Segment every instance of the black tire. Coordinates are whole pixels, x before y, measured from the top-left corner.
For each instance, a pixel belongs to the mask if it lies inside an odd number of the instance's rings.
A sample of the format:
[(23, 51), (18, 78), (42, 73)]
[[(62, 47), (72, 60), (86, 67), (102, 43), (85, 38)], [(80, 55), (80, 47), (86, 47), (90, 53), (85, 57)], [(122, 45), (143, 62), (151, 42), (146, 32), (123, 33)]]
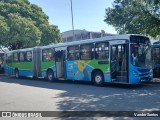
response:
[(19, 72), (17, 68), (15, 71), (15, 78), (19, 79), (17, 78), (21, 77), (19, 76)]
[(102, 72), (98, 71), (96, 71), (93, 76), (93, 83), (98, 86), (103, 86), (104, 84), (104, 77)]
[(159, 69), (157, 68), (156, 67), (153, 71), (153, 77), (158, 78), (159, 76)]
[(47, 80), (49, 81), (53, 81), (54, 79), (54, 74), (52, 70), (48, 70), (47, 73)]

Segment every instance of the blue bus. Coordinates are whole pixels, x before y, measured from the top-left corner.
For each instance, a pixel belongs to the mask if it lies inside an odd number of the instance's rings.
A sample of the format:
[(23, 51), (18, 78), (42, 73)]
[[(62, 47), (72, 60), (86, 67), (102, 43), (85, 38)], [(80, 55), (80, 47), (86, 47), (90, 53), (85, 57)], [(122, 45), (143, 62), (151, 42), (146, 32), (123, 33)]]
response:
[(151, 81), (153, 77), (152, 69), (151, 50), (151, 45), (150, 40), (148, 37), (141, 35), (130, 34), (128, 35), (120, 35), (101, 37), (103, 38), (90, 39), (65, 43), (53, 44), (55, 45), (42, 46), (31, 48), (17, 50), (6, 53), (5, 66), (5, 73), (12, 75), (16, 77), (25, 76), (29, 76), (37, 78), (41, 77), (45, 78), (50, 81), (59, 80), (91, 81), (96, 85), (102, 86), (105, 83), (110, 83), (133, 84), (138, 84), (142, 82)]
[(153, 77), (160, 77), (160, 44), (153, 44), (152, 47), (152, 61), (153, 73)]

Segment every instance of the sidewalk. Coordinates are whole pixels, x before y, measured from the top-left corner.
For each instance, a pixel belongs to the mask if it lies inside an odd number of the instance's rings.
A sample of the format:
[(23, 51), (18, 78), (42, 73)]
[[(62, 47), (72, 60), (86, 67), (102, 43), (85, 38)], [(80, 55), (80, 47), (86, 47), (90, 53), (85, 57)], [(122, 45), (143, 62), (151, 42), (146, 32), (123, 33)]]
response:
[(160, 78), (153, 78), (152, 82), (155, 83), (159, 83), (160, 85)]

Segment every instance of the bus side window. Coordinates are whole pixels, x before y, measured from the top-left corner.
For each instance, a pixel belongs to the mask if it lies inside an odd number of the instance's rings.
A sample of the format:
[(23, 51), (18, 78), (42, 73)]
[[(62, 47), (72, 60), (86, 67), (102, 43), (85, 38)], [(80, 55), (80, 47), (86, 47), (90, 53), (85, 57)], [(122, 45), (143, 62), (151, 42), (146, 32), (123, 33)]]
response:
[(154, 48), (153, 53), (155, 59), (159, 59), (160, 57), (159, 52), (160, 54), (160, 49), (158, 48)]
[(6, 63), (9, 63), (9, 55), (7, 54), (5, 54), (5, 59), (4, 59)]
[(3, 62), (1, 55), (0, 58), (0, 64), (4, 63)]
[(79, 60), (80, 53), (79, 50), (79, 45), (75, 45), (77, 46), (72, 46), (68, 47), (67, 52), (68, 53), (67, 56), (68, 60)]
[(6, 63), (11, 63), (12, 61), (12, 54), (6, 54), (5, 59)]
[(84, 45), (81, 45), (80, 48), (80, 53), (81, 51), (80, 58), (82, 60), (88, 60), (93, 59), (94, 47), (94, 45), (92, 44), (88, 44)]
[(20, 52), (19, 56), (19, 60), (20, 62), (24, 62), (25, 60), (25, 53), (24, 52)]
[(27, 62), (31, 62), (32, 60), (32, 52), (31, 51), (27, 51), (26, 54), (26, 60)]
[(105, 42), (100, 42), (102, 43), (96, 43), (95, 49), (96, 47), (95, 51), (96, 57), (95, 55), (96, 59), (108, 59), (109, 57), (109, 44)]
[(14, 62), (18, 62), (19, 61), (19, 57), (18, 53), (14, 53), (13, 56), (13, 60)]
[(75, 60), (79, 60), (80, 53), (79, 46), (78, 44), (76, 47), (75, 45)]
[(67, 56), (67, 59), (70, 60), (75, 60), (75, 46), (70, 46), (69, 48), (68, 46), (67, 52), (68, 50), (67, 54), (68, 52)]
[(52, 58), (51, 58), (54, 62), (55, 60), (55, 49), (54, 48), (50, 50), (52, 50)]
[(46, 49), (42, 51), (42, 53), (43, 59), (42, 57), (43, 61), (50, 61), (52, 59), (53, 53), (52, 55), (52, 50), (50, 49)]

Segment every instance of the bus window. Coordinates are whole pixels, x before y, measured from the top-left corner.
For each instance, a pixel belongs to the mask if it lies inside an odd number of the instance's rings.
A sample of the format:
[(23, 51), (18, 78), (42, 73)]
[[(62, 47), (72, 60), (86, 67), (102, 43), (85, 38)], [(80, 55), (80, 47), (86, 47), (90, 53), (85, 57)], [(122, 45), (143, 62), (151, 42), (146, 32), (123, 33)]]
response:
[(153, 48), (153, 57), (154, 63), (159, 64), (160, 64), (160, 48)]
[(18, 58), (18, 53), (14, 53), (13, 56), (13, 60), (14, 62), (18, 62), (19, 61)]
[(68, 60), (79, 60), (79, 46), (78, 45), (76, 46), (72, 46), (68, 47), (68, 58), (67, 56)]
[(131, 41), (130, 48), (131, 54), (130, 52), (131, 56), (131, 61), (132, 65), (140, 67), (145, 67), (150, 69), (152, 65), (150, 64), (152, 63), (151, 60), (151, 46), (150, 41), (148, 37), (138, 36), (131, 36), (130, 41)]
[(30, 62), (31, 60), (32, 62), (32, 53), (33, 52), (30, 51), (26, 52), (26, 61)]
[(79, 56), (80, 54), (79, 50), (79, 46), (75, 46), (75, 60), (79, 60)]
[(69, 47), (68, 48), (68, 58), (67, 56), (68, 60), (74, 60), (75, 55), (74, 57), (75, 47), (73, 46)]
[(20, 62), (26, 61), (25, 60), (25, 54), (26, 53), (22, 52), (19, 54), (20, 56), (19, 55), (20, 59), (19, 57)]
[(160, 48), (153, 48), (153, 56), (154, 54), (153, 58), (155, 59), (158, 59), (159, 61), (160, 57)]
[(52, 49), (52, 58), (50, 59), (55, 60), (55, 51), (56, 50)]
[(12, 54), (8, 54), (10, 53), (6, 54), (5, 59), (6, 63), (11, 63), (12, 61)]
[(46, 49), (42, 51), (43, 62), (44, 61), (48, 61), (52, 60), (52, 50), (50, 49)]
[(88, 60), (94, 58), (92, 57), (93, 55), (93, 51), (94, 53), (93, 49), (94, 51), (93, 44), (88, 44), (86, 45), (81, 45), (80, 50), (81, 48), (80, 52), (81, 50), (81, 55), (80, 56), (81, 60)]
[(0, 57), (0, 64), (4, 63), (3, 62), (2, 57)]
[(95, 55), (96, 59), (108, 59), (109, 57), (109, 44), (105, 42), (101, 43), (97, 43), (95, 49), (96, 47), (95, 52), (96, 54)]

